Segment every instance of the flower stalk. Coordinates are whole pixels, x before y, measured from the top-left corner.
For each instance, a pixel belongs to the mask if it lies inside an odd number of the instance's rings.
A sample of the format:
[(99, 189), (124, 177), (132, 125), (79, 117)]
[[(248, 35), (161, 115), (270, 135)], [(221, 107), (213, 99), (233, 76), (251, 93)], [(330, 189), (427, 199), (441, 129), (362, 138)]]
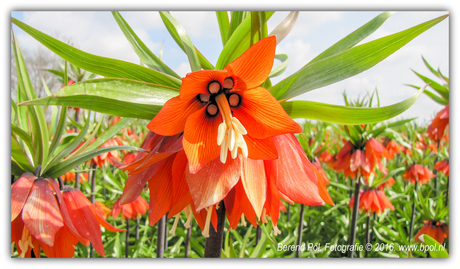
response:
[(220, 258), (222, 250), (223, 242), (224, 229), (225, 223), (225, 217), (226, 211), (225, 206), (222, 200), (219, 204), (219, 208), (216, 210), (218, 222), (217, 223), (217, 231), (210, 229), (209, 236), (206, 240), (205, 247), (205, 251), (204, 258)]
[(415, 181), (414, 192), (412, 208), (411, 218), (410, 222), (409, 233), (409, 239), (408, 241), (410, 242), (412, 238), (414, 222), (416, 209), (415, 203), (417, 198), (417, 194), (418, 180)]
[(164, 254), (165, 234), (165, 220), (166, 216), (164, 216), (158, 221), (157, 226), (157, 250), (156, 257), (159, 258), (164, 258)]
[[(355, 184), (355, 191), (354, 193), (355, 197), (353, 205), (352, 217), (351, 221), (350, 230), (350, 235), (349, 244), (350, 246), (355, 244), (356, 236), (356, 225), (358, 214), (359, 196), (361, 180), (361, 177), (358, 177), (358, 179)], [(353, 250), (349, 250), (348, 255), (349, 258), (353, 258), (354, 251)]]
[[(299, 223), (298, 226), (298, 231), (297, 246), (301, 246), (302, 242), (303, 221), (304, 220), (305, 210), (305, 205), (302, 204), (301, 206)], [(296, 258), (300, 258), (300, 248), (297, 248), (296, 251)]]

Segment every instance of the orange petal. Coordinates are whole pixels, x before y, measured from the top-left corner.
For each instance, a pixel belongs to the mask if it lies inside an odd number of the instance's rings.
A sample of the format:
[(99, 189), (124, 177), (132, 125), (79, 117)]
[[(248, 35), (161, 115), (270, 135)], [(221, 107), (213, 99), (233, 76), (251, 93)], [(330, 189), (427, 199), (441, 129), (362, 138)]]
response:
[(172, 167), (175, 155), (174, 155), (160, 162), (161, 166), (155, 174), (149, 179), (150, 200), (149, 207), (149, 222), (152, 226), (166, 214), (170, 209), (172, 205)]
[(316, 176), (318, 180), (318, 186), (319, 194), (324, 201), (332, 206), (334, 206), (334, 202), (333, 202), (327, 189), (327, 178), (321, 173), (311, 164), (311, 165), (310, 169), (314, 169)]
[(182, 211), (187, 205), (191, 203), (192, 200), (185, 176), (185, 172), (187, 167), (187, 158), (184, 150), (177, 153), (172, 166), (172, 192), (173, 204), (168, 214), (169, 218), (170, 217), (174, 216)]
[(100, 226), (95, 216), (90, 208), (88, 204), (81, 200), (81, 196), (76, 194), (81, 191), (75, 189), (72, 189), (61, 192), (73, 223), (75, 223), (76, 228), (81, 236), (89, 240), (92, 244), (94, 248), (100, 255), (104, 257), (105, 253), (104, 248), (102, 243)]
[(152, 120), (147, 126), (152, 132), (162, 135), (167, 136), (171, 136), (183, 132), (187, 118), (192, 114), (204, 106), (197, 98), (187, 99), (183, 99), (179, 97), (181, 96), (176, 96), (167, 101), (163, 107), (160, 111)]
[(359, 149), (352, 154), (350, 161), (350, 169), (351, 171), (355, 171), (360, 167), (361, 161), (361, 152)]
[(41, 180), (35, 180), (28, 199), (23, 209), (22, 218), (31, 235), (35, 237), (38, 240), (51, 246), (53, 246), (56, 232), (64, 225), (62, 217), (55, 197), (46, 180), (39, 179)]
[(197, 211), (215, 204), (222, 200), (239, 180), (240, 176), (240, 158), (232, 159), (228, 154), (226, 163), (224, 164), (217, 158), (211, 161), (199, 171), (195, 174), (193, 174), (187, 169), (185, 175), (193, 201)]
[(260, 87), (254, 89), (238, 92), (242, 97), (241, 106), (233, 109), (233, 116), (237, 118), (247, 130), (249, 136), (259, 139), (264, 139), (273, 136), (288, 133), (297, 133), (302, 132), (302, 128), (288, 116), (277, 100), (265, 89)]
[(218, 81), (222, 86), (226, 77), (231, 76), (227, 72), (218, 70), (200, 70), (200, 71), (188, 73), (182, 80), (182, 84), (180, 90), (180, 98), (184, 100), (189, 100), (195, 98), (200, 94), (210, 95), (207, 89), (209, 83), (213, 81)]
[(235, 188), (236, 187), (232, 188), (224, 199), (225, 206), (226, 210), (227, 219), (228, 219), (230, 225), (229, 225), (231, 229), (236, 229), (239, 222), (241, 218), (242, 211), (239, 206), (239, 201), (235, 196)]
[(29, 195), (31, 189), (36, 178), (33, 174), (29, 173), (25, 173), (16, 181), (15, 181), (11, 189), (11, 221), (13, 221), (20, 213), (23, 208), (26, 201)]
[(268, 160), (277, 159), (278, 157), (277, 150), (272, 138), (270, 137), (269, 137), (265, 139), (259, 139), (253, 138), (247, 135), (243, 136), (248, 148), (248, 158), (256, 160)]
[(254, 208), (248, 198), (241, 180), (235, 185), (235, 197), (239, 202), (239, 206), (241, 210), (244, 214), (248, 221), (255, 227), (257, 227), (257, 219)]
[(264, 164), (262, 160), (254, 160), (246, 158), (239, 156), (242, 160), (241, 167), (241, 180), (246, 194), (258, 218), (261, 216), (263, 207), (265, 203), (266, 197), (266, 180), (265, 173)]
[(210, 161), (216, 159), (220, 154), (220, 148), (217, 144), (217, 139), (218, 127), (223, 121), (221, 116), (217, 115), (216, 117), (210, 118), (206, 115), (205, 108), (204, 108), (190, 115), (185, 126), (183, 146), (189, 162), (190, 173), (195, 174), (205, 165)]
[(272, 169), (277, 172), (277, 189), (295, 202), (307, 205), (324, 205), (324, 200), (320, 197), (317, 185), (317, 179), (314, 171), (308, 168), (304, 163), (308, 160), (303, 152), (298, 151), (294, 141), (289, 139), (287, 135), (274, 136), (273, 139), (278, 151), (279, 159), (265, 162), (272, 162), (272, 165), (276, 165), (278, 169)]
[(267, 194), (266, 198), (265, 207), (267, 208), (267, 212), (270, 216), (272, 220), (274, 225), (276, 225), (279, 218), (280, 204), (280, 196), (278, 191), (276, 187), (276, 173), (272, 173), (272, 166), (268, 163), (270, 162), (264, 162), (265, 166), (265, 169), (267, 177)]
[(225, 67), (224, 70), (237, 76), (245, 82), (248, 89), (256, 87), (263, 83), (267, 78), (273, 66), (276, 47), (276, 36), (270, 36), (259, 41), (247, 50), (239, 57)]

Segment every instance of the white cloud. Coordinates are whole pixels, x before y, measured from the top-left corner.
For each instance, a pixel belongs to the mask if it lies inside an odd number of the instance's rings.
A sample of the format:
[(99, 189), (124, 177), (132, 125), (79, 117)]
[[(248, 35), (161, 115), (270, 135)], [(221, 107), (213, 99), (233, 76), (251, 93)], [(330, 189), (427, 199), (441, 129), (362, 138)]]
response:
[(185, 77), (186, 74), (190, 72), (191, 72), (190, 65), (188, 62), (182, 62), (175, 70), (178, 75), (182, 77)]

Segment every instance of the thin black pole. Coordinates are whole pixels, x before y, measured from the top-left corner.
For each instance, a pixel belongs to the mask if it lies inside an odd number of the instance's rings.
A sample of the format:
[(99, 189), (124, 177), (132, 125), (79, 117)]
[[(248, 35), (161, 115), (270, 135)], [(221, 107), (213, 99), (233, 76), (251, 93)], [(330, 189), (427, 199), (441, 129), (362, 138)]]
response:
[(416, 207), (415, 205), (417, 197), (417, 191), (418, 181), (418, 177), (416, 181), (415, 180), (414, 192), (412, 208), (412, 211), (409, 230), (409, 239), (408, 241), (410, 242), (412, 238), (413, 229), (415, 216)]
[[(371, 239), (370, 230), (370, 214), (367, 215), (366, 230), (366, 246), (369, 242), (370, 244)], [(365, 258), (367, 258), (369, 254), (369, 252), (366, 247), (365, 250)]]
[(167, 224), (168, 216), (168, 214), (166, 214), (165, 219), (165, 230), (164, 237), (165, 235), (164, 242), (165, 242), (164, 245), (164, 250), (167, 250), (168, 246), (168, 238), (169, 228)]
[(190, 252), (190, 247), (191, 231), (193, 223), (192, 221), (189, 228), (187, 228), (187, 233), (185, 241), (185, 253), (184, 257), (187, 258), (189, 258)]
[(205, 247), (205, 251), (204, 258), (220, 258), (222, 250), (223, 242), (224, 229), (225, 223), (225, 215), (226, 211), (225, 206), (222, 200), (219, 204), (219, 209), (216, 210), (218, 221), (217, 228), (217, 232), (212, 228), (210, 228), (209, 236), (206, 240)]
[(126, 220), (126, 231), (125, 248), (125, 257), (128, 258), (129, 256), (129, 228), (130, 220), (128, 217)]
[[(97, 164), (95, 163), (94, 162), (91, 166), (92, 170), (91, 171), (91, 190), (90, 201), (94, 206), (95, 202), (95, 195), (96, 177), (96, 170)], [(92, 244), (90, 244), (90, 258), (93, 258), (94, 256), (94, 249), (92, 246)]]
[(164, 256), (164, 248), (165, 230), (165, 216), (164, 216), (158, 221), (157, 226), (157, 258), (163, 258)]
[(256, 229), (255, 240), (255, 246), (257, 246), (260, 240), (262, 232), (261, 229), (260, 225), (259, 227), (258, 225)]
[[(349, 244), (350, 246), (355, 245), (356, 235), (356, 225), (358, 214), (359, 197), (360, 191), (361, 178), (359, 176), (355, 185), (354, 200), (350, 230), (350, 239)], [(348, 252), (348, 256), (349, 258), (353, 258), (354, 250), (354, 248), (350, 248)]]
[(298, 227), (297, 247), (296, 250), (296, 258), (299, 258), (300, 256), (300, 247), (302, 243), (302, 239), (303, 223), (305, 212), (305, 205), (302, 204), (301, 206), (300, 213), (300, 217)]
[(135, 237), (136, 242), (139, 238), (139, 225), (140, 219), (138, 218), (136, 218), (136, 228), (135, 232), (136, 230)]

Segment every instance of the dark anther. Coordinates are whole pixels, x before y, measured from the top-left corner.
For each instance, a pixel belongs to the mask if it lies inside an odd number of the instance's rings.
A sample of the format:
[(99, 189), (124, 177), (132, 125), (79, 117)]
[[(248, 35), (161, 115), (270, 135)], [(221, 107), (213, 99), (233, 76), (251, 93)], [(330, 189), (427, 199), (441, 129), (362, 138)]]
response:
[(223, 88), (226, 89), (232, 89), (234, 86), (234, 81), (232, 77), (229, 77), (224, 80)]
[(211, 104), (209, 105), (208, 105), (206, 109), (207, 113), (211, 116), (215, 116), (218, 112), (218, 108), (215, 104)]
[(222, 88), (220, 83), (217, 81), (211, 81), (208, 85), (207, 89), (210, 94), (217, 94), (221, 89)]
[(228, 98), (229, 104), (231, 107), (238, 107), (241, 103), (242, 98), (241, 97), (239, 94), (235, 93), (231, 94)]
[(200, 102), (204, 103), (208, 103), (210, 99), (210, 96), (206, 94), (200, 94), (199, 93), (198, 98), (200, 101)]

